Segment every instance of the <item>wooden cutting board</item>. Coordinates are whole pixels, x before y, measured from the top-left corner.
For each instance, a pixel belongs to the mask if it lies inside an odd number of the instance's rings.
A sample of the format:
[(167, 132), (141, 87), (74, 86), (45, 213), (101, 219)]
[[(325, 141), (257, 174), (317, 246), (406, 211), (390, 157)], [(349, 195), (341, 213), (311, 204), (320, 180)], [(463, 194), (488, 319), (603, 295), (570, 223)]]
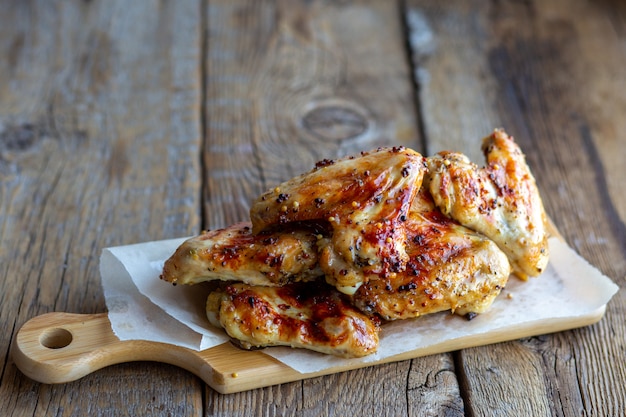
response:
[(259, 350), (255, 351), (245, 351), (227, 343), (202, 351), (196, 351), (181, 347), (162, 343), (137, 340), (121, 341), (114, 334), (106, 313), (90, 315), (51, 313), (35, 317), (23, 325), (14, 341), (13, 356), (17, 367), (28, 377), (43, 383), (62, 383), (75, 380), (109, 365), (125, 362), (146, 360), (168, 363), (181, 367), (197, 375), (219, 393), (232, 393), (369, 366), (471, 347), (571, 329), (592, 324), (600, 320), (604, 314), (606, 305), (590, 313), (576, 318), (555, 318), (511, 327), (501, 330), (463, 337), (425, 348), (411, 351), (376, 362), (354, 364), (329, 368), (320, 372), (300, 373)]

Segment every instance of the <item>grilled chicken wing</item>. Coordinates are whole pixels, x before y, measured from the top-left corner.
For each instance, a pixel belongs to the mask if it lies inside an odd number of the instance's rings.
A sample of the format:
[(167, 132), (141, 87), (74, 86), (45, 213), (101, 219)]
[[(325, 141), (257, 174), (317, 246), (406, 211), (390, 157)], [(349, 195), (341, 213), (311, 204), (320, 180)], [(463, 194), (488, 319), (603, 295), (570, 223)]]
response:
[(367, 280), (369, 275), (385, 275), (407, 262), (408, 258), (403, 244), (405, 240), (404, 229), (401, 225), (421, 184), (425, 168), (423, 156), (416, 152), (402, 147), (392, 148), (381, 148), (354, 158), (347, 158), (336, 161), (321, 161), (314, 170), (293, 179), (264, 194), (252, 204), (251, 217), (254, 232), (260, 232), (276, 225), (315, 220), (328, 222), (332, 232), (320, 245), (320, 266), (326, 275), (327, 282), (343, 293), (352, 294)]
[(402, 271), (363, 283), (354, 296), (354, 304), (366, 313), (379, 315), (386, 320), (405, 319), (446, 310), (462, 315), (485, 312), (505, 286), (510, 273), (510, 266), (507, 257), (491, 240), (460, 225), (444, 215), (435, 207), (431, 195), (423, 188), (413, 202), (407, 220), (403, 225), (406, 231), (405, 245), (409, 260)]
[(222, 328), (245, 348), (280, 345), (303, 348), (344, 357), (360, 357), (376, 352), (379, 342), (379, 321), (366, 316), (351, 305), (346, 296), (324, 283), (306, 282), (277, 287), (250, 286), (245, 284), (231, 284), (220, 290), (211, 293), (207, 301), (207, 314), (210, 322)]
[(442, 212), (467, 227), (485, 235), (494, 241), (507, 255), (512, 263), (514, 273), (523, 279), (529, 276), (538, 276), (545, 268), (548, 261), (548, 250), (546, 226), (546, 216), (535, 181), (520, 149), (511, 136), (501, 130), (497, 130), (483, 140), (482, 148), (487, 160), (487, 167), (479, 168), (464, 155), (452, 152), (442, 152), (436, 156), (427, 158), (428, 170), (425, 180), (437, 206)]
[(252, 227), (250, 223), (242, 222), (226, 228), (207, 232), (185, 241), (165, 263), (161, 277), (165, 281), (180, 284), (193, 284), (205, 281), (217, 280), (228, 281), (241, 281), (249, 284), (270, 286), (283, 285), (291, 281), (310, 280), (324, 274), (318, 266), (317, 237), (316, 228), (285, 229), (273, 232), (263, 232), (254, 236), (251, 231)]

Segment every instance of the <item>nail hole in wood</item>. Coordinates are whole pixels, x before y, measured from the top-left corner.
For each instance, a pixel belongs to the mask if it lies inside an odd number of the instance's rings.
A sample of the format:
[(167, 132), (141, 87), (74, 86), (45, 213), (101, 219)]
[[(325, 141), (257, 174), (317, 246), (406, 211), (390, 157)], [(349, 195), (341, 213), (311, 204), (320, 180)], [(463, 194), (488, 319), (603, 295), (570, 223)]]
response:
[(58, 349), (66, 347), (72, 342), (73, 338), (72, 333), (66, 329), (60, 328), (47, 329), (41, 336), (40, 339), (40, 343), (44, 346), (50, 349)]

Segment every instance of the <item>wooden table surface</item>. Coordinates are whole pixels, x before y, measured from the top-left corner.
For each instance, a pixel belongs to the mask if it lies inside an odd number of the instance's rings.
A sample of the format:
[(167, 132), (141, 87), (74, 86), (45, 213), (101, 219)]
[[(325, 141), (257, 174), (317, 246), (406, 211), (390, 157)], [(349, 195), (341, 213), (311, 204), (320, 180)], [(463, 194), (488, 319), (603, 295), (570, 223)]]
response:
[(626, 416), (626, 294), (617, 292), (600, 323), (581, 329), (420, 358), (229, 395), (219, 395), (191, 373), (170, 365), (142, 362), (111, 366), (72, 383), (46, 386), (27, 378), (16, 368), (9, 350), (17, 331), (27, 320), (47, 312), (97, 313), (107, 311), (97, 267), (104, 247), (184, 236), (246, 219), (251, 200), (262, 191), (311, 168), (317, 160), (351, 154), (383, 145), (405, 145), (428, 155), (444, 149), (460, 150), (481, 163), (480, 138), (503, 126), (519, 142), (536, 177), (547, 211), (569, 245), (620, 286), (626, 285), (626, 2), (618, 0), (484, 1), (233, 1), (229, 0), (135, 1), (13, 1), (2, 1), (0, 17), (0, 408), (7, 416), (44, 415), (431, 416)]

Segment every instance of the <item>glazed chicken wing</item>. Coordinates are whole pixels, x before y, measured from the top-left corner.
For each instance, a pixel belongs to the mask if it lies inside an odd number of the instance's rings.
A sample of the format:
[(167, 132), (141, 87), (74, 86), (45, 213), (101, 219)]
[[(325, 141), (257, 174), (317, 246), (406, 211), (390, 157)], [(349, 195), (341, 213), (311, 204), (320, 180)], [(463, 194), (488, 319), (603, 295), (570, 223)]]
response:
[(510, 273), (510, 264), (505, 254), (489, 239), (460, 225), (444, 215), (435, 207), (431, 196), (422, 188), (413, 202), (407, 219), (403, 226), (407, 232), (405, 245), (409, 260), (402, 271), (365, 282), (354, 295), (354, 304), (366, 313), (379, 315), (386, 320), (414, 318), (422, 315), (449, 310), (459, 315), (476, 314), (486, 311), (505, 286)]
[(437, 206), (443, 213), (469, 228), (483, 234), (493, 240), (507, 255), (511, 261), (514, 273), (525, 280), (527, 276), (538, 276), (545, 268), (548, 261), (548, 248), (546, 226), (546, 216), (535, 181), (520, 149), (511, 136), (501, 130), (497, 130), (483, 140), (482, 148), (487, 160), (487, 167), (479, 168), (464, 155), (452, 152), (442, 152), (436, 156), (427, 158), (428, 170), (425, 180)]
[(334, 161), (325, 160), (318, 164), (314, 170), (286, 182), (264, 194), (252, 204), (251, 217), (254, 232), (259, 232), (278, 225), (312, 220), (328, 222), (331, 231), (330, 236), (318, 245), (320, 249), (320, 266), (326, 275), (327, 282), (343, 293), (352, 294), (372, 275), (383, 276), (405, 264), (408, 260), (404, 244), (404, 229), (401, 224), (406, 217), (411, 203), (420, 187), (425, 169), (423, 156), (416, 152), (402, 147), (392, 148), (383, 148), (355, 157)]
[(205, 281), (219, 280), (226, 281), (241, 281), (249, 284), (270, 286), (283, 285), (289, 282), (313, 279), (323, 274), (318, 265), (317, 243), (317, 234), (315, 228), (286, 229), (276, 232), (264, 232), (253, 236), (250, 223), (242, 222), (223, 229), (209, 231), (185, 241), (165, 263), (160, 279), (176, 284), (193, 284)]
[(277, 287), (250, 286), (245, 284), (232, 284), (210, 294), (207, 301), (207, 315), (214, 325), (221, 327), (243, 347), (248, 348), (280, 345), (303, 348), (344, 357), (360, 357), (376, 352), (379, 342), (379, 321), (366, 316), (351, 305), (347, 297), (324, 283), (306, 282)]

